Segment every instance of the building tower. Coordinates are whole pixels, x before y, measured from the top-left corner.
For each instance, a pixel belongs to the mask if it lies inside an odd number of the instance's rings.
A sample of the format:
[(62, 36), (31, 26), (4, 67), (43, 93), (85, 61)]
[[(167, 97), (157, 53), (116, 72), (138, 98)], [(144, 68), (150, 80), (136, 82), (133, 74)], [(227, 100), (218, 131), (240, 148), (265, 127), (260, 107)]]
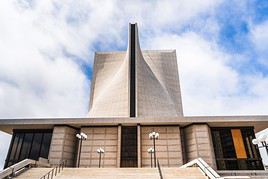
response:
[(146, 51), (142, 51), (140, 47), (137, 24), (129, 24), (129, 35), (127, 51), (125, 52), (97, 52), (95, 56), (93, 78), (91, 89), (89, 113), (89, 117), (174, 117), (183, 116), (181, 97), (177, 64), (176, 54), (175, 50), (169, 50), (165, 51), (161, 50)]

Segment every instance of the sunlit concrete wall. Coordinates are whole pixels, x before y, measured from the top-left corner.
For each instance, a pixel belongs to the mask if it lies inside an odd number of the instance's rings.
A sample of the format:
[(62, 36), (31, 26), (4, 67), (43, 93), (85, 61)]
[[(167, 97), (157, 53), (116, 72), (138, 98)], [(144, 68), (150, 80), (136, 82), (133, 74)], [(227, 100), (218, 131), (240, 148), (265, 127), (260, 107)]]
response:
[(116, 126), (114, 127), (82, 127), (81, 130), (83, 133), (87, 134), (88, 138), (87, 140), (83, 141), (81, 151), (80, 166), (83, 167), (98, 167), (99, 163), (99, 154), (97, 153), (97, 149), (101, 147), (102, 148), (103, 148), (105, 152), (102, 157), (101, 167), (117, 167), (119, 161), (117, 160), (118, 150), (118, 127)]
[(49, 163), (53, 165), (57, 165), (58, 164), (63, 160), (67, 162), (67, 166), (72, 167), (76, 165), (77, 144), (77, 139), (75, 136), (77, 132), (77, 130), (71, 127), (65, 126), (55, 126), (53, 130), (53, 133), (50, 147), (49, 156)]
[(184, 128), (183, 130), (185, 148), (186, 156), (186, 161), (188, 162), (195, 159), (200, 157), (201, 158), (206, 161), (209, 165), (215, 169), (216, 169), (216, 163), (213, 145), (211, 133), (209, 126), (206, 124), (195, 124)]
[(140, 117), (149, 117), (156, 116), (154, 117), (175, 116), (183, 116), (183, 111), (182, 107), (180, 90), (176, 54), (175, 50), (171, 51), (145, 51), (141, 54), (139, 54), (140, 59), (137, 59), (137, 115)]
[(94, 69), (93, 78), (91, 86), (91, 92), (89, 113), (89, 117), (129, 117), (128, 90), (128, 61), (124, 59), (126, 55), (125, 51), (116, 53), (110, 52), (112, 53), (96, 53), (95, 56)]
[(168, 167), (177, 167), (182, 165), (183, 164), (182, 153), (181, 145), (180, 130), (179, 126), (141, 126), (141, 166), (144, 167), (150, 167), (151, 163), (150, 162), (150, 155), (147, 151), (148, 148), (153, 147), (153, 141), (149, 139), (149, 133), (154, 131), (159, 133), (159, 138), (156, 142), (156, 156), (159, 160), (161, 166)]

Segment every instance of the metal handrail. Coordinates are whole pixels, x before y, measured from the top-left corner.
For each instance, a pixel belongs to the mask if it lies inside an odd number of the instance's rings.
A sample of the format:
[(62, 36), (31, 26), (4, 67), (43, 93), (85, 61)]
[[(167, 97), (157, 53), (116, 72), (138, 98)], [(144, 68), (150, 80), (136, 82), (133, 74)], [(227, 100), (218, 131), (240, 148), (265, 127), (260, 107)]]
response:
[(34, 160), (29, 159), (25, 159), (7, 168), (0, 172), (0, 177), (1, 179), (9, 176), (14, 176), (16, 172), (27, 167), (34, 165), (36, 165), (36, 161)]
[(160, 179), (163, 179), (163, 177), (160, 165), (158, 158), (157, 160), (157, 164), (160, 177)]
[(56, 175), (58, 174), (62, 171), (65, 166), (66, 168), (66, 160), (62, 160), (60, 163), (53, 168), (47, 173), (40, 178), (41, 179), (53, 179), (54, 176), (58, 176)]
[(203, 159), (199, 158), (198, 158), (194, 160), (193, 160), (186, 164), (180, 167), (181, 168), (185, 168), (194, 166), (198, 166), (204, 174), (210, 178), (210, 179), (214, 179), (221, 178), (219, 174), (208, 165)]

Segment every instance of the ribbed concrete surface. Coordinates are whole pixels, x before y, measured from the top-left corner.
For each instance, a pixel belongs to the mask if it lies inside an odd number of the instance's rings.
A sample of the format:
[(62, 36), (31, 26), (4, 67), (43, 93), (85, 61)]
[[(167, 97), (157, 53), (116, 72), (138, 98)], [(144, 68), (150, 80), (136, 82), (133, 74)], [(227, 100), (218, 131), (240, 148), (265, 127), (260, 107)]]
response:
[[(55, 178), (60, 179), (160, 179), (158, 169), (153, 168), (100, 168), (102, 169), (96, 168), (66, 168)], [(163, 168), (162, 170), (164, 179), (169, 179), (205, 179), (206, 177), (202, 174), (198, 168), (188, 168), (184, 169), (174, 168)]]
[(19, 179), (39, 179), (44, 175), (49, 172), (52, 168), (32, 168), (30, 169), (25, 171), (16, 177), (14, 178)]

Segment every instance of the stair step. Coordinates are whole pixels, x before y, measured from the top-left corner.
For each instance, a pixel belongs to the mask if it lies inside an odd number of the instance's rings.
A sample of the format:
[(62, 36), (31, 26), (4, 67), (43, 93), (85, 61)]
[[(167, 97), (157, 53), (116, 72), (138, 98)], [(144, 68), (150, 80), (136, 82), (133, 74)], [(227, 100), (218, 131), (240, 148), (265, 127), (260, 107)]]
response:
[(31, 168), (27, 170), (26, 170), (14, 178), (17, 179), (34, 179), (34, 178), (38, 179), (40, 178), (51, 170), (53, 168)]
[[(127, 179), (159, 179), (159, 172), (157, 168), (64, 168), (54, 179)], [(177, 168), (162, 168), (162, 173), (165, 179), (204, 179), (206, 178), (198, 168), (183, 168), (185, 169)], [(27, 179), (34, 178), (38, 179), (52, 169), (50, 168), (31, 168), (23, 173), (16, 177), (16, 179)]]

